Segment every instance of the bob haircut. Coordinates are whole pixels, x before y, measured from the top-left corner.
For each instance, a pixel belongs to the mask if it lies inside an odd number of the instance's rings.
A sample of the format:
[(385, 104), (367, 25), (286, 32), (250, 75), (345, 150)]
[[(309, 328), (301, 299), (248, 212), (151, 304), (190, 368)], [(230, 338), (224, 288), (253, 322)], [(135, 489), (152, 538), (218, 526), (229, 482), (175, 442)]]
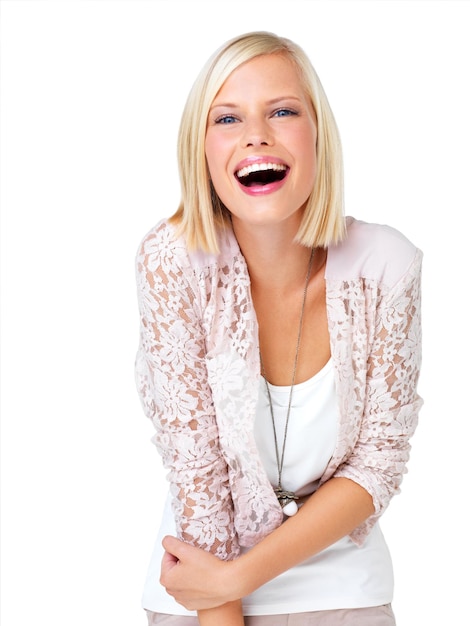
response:
[(268, 32), (261, 31), (244, 34), (228, 41), (211, 56), (197, 78), (189, 94), (182, 116), (178, 138), (178, 162), (181, 185), (181, 202), (177, 211), (170, 219), (171, 223), (177, 226), (178, 233), (184, 235), (190, 250), (200, 249), (215, 255), (218, 251), (217, 230), (230, 222), (230, 214), (217, 195), (211, 182), (205, 155), (205, 138), (209, 111), (215, 97), (230, 74), (241, 65), (261, 55), (279, 54), (291, 60), (297, 68), (306, 93), (311, 99), (317, 123), (317, 170), (315, 184), (307, 203), (303, 218), (296, 237), (297, 242), (308, 247), (325, 247), (338, 242), (344, 237), (345, 231), (343, 208), (343, 169), (341, 143), (336, 123), (321, 83), (307, 55), (298, 45), (289, 40)]

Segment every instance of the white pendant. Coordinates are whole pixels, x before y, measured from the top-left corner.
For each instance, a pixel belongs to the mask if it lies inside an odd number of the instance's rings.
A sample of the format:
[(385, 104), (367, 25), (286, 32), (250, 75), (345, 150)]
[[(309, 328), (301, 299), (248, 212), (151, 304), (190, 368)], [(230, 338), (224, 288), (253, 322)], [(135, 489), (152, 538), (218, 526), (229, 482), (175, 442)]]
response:
[(282, 510), (283, 510), (284, 515), (290, 517), (296, 514), (298, 510), (298, 507), (295, 501), (292, 500), (285, 505)]

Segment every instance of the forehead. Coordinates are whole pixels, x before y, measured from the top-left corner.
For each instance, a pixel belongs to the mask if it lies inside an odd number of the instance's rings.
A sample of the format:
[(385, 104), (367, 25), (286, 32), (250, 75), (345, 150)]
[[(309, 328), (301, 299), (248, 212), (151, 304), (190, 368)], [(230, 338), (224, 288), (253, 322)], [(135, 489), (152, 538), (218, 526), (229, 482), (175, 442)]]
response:
[(240, 100), (250, 100), (254, 97), (261, 97), (264, 91), (267, 97), (274, 97), (293, 96), (307, 98), (300, 71), (294, 62), (284, 54), (270, 54), (258, 56), (244, 63), (234, 70), (225, 81), (213, 101), (213, 106), (235, 98), (234, 102)]

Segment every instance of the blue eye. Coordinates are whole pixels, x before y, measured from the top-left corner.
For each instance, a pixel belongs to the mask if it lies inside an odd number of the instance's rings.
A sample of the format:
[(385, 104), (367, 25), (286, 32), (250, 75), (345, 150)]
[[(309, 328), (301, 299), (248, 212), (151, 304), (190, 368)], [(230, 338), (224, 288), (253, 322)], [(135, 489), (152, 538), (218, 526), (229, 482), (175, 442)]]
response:
[(218, 124), (231, 124), (237, 121), (238, 121), (236, 117), (232, 115), (224, 115), (216, 119), (215, 123)]
[(284, 108), (278, 110), (274, 112), (273, 116), (276, 117), (283, 117), (288, 116), (297, 115), (297, 112), (293, 110)]

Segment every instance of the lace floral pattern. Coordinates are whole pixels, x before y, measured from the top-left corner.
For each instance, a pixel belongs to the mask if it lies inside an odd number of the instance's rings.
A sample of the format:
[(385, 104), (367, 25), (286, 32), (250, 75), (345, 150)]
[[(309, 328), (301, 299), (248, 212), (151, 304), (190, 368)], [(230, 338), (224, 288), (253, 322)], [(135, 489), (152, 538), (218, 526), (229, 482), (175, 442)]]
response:
[(418, 414), (422, 401), (416, 392), (421, 360), (420, 283), (421, 254), (417, 255), (405, 277), (390, 291), (376, 281), (360, 279), (343, 282), (329, 282), (327, 290), (327, 301), (333, 361), (335, 365), (337, 386), (342, 391), (339, 395), (341, 420), (340, 435), (336, 450), (323, 477), (322, 482), (334, 475), (348, 478), (363, 486), (373, 497), (376, 513), (350, 535), (358, 544), (362, 543), (367, 533), (386, 508), (392, 496), (398, 492), (409, 456), (410, 446), (409, 440), (416, 428)]
[(257, 334), (256, 319), (249, 301), (249, 283), (243, 257), (233, 258), (230, 266), (191, 267), (188, 255), (172, 239), (171, 229), (161, 224), (143, 243), (137, 262), (138, 286), (141, 316), (141, 340), (136, 365), (137, 384), (146, 415), (152, 419), (156, 429), (154, 440), (167, 470), (173, 497), (173, 507), (180, 538), (211, 551), (224, 560), (239, 553), (239, 545), (250, 546), (281, 523), (282, 513), (258, 458), (252, 430), (257, 384), (253, 372), (256, 367), (257, 343), (253, 339)]
[[(187, 253), (183, 240), (174, 238), (172, 227), (163, 221), (144, 238), (137, 257), (137, 277), (141, 324), (140, 343), (136, 361), (136, 382), (145, 412), (155, 425), (154, 441), (168, 472), (178, 537), (213, 552), (222, 559), (235, 558), (241, 546), (252, 546), (281, 523), (283, 514), (260, 462), (252, 432), (259, 377), (258, 331), (246, 265), (231, 232), (224, 234), (219, 257)], [(327, 279), (327, 303), (331, 344), (341, 413), (340, 434), (335, 451), (322, 480), (341, 475), (360, 483), (372, 494), (377, 512), (351, 535), (360, 544), (399, 487), (409, 453), (409, 439), (415, 430), (421, 399), (415, 394), (420, 362), (420, 333), (419, 298), (421, 254), (414, 250), (414, 258), (398, 282), (390, 287), (375, 278)]]

